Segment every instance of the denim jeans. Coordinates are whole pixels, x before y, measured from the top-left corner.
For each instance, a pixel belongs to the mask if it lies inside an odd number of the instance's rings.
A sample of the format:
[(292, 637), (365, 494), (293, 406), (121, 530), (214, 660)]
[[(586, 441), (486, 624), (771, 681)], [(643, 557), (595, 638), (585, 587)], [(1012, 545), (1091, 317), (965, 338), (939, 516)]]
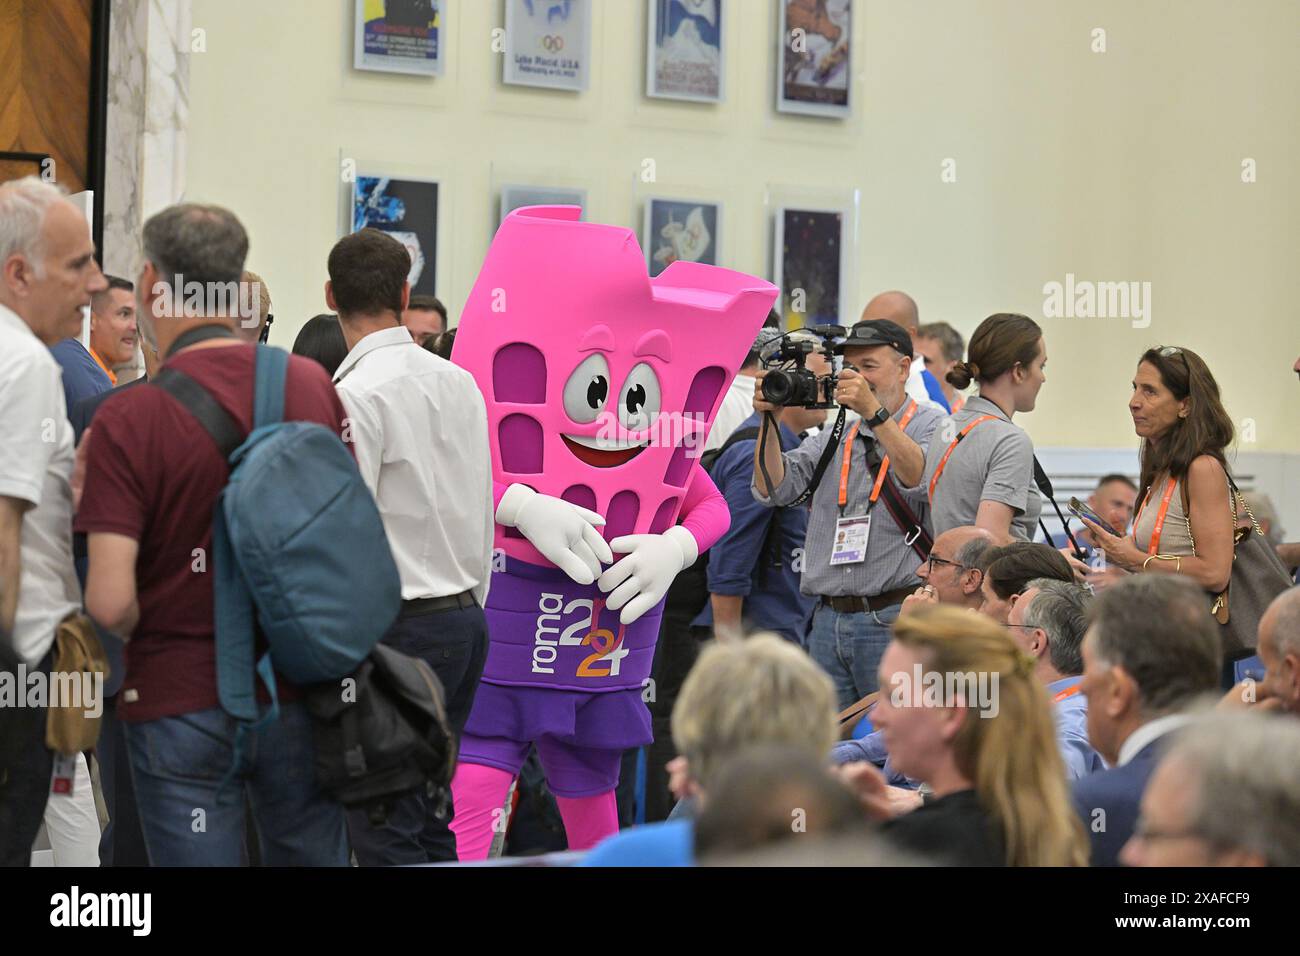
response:
[(137, 723), (124, 723), (140, 819), (151, 863), (156, 866), (240, 866), (244, 843), (246, 798), (255, 824), (263, 866), (347, 866), (349, 859), (344, 810), (316, 787), (311, 718), (302, 703), (281, 703), (279, 718), (248, 739), (241, 767), (223, 791), (219, 788), (232, 763), (237, 722), (219, 708)]
[[(468, 607), (399, 617), (382, 642), (407, 656), (423, 659), (437, 675), (444, 688), (448, 720), (458, 739), (469, 715), (486, 659), (488, 644), (487, 622), (481, 607)], [(450, 798), (446, 802), (443, 818), (438, 816), (434, 802), (422, 793), (414, 792), (390, 802), (385, 824), (373, 825), (364, 809), (348, 811), (348, 828), (354, 852), (360, 866), (407, 865), (457, 860), (455, 839), (449, 828), (453, 813)]]
[(901, 604), (888, 607), (876, 612), (841, 613), (824, 604), (819, 604), (815, 612), (808, 640), (808, 649), (811, 656), (831, 677), (835, 685), (839, 708), (843, 710), (870, 693), (879, 689), (878, 669), (885, 650), (892, 638), (890, 627), (899, 615)]

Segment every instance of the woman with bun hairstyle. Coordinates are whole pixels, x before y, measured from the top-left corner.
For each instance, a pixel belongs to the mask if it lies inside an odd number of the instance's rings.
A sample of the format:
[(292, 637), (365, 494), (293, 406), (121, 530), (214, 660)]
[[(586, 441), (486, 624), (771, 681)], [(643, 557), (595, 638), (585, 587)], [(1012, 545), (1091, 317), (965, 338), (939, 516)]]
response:
[(934, 536), (960, 526), (975, 525), (1000, 536), (1032, 541), (1042, 504), (1033, 480), (1033, 446), (1028, 434), (1012, 422), (1016, 413), (1033, 411), (1039, 390), (1045, 382), (1046, 348), (1041, 328), (1032, 320), (1020, 314), (994, 314), (981, 323), (970, 340), (967, 361), (958, 363), (947, 373), (946, 380), (960, 390), (977, 381), (979, 389), (952, 418), (952, 427), (942, 424), (927, 448), (925, 479), (928, 487)]
[(1136, 434), (1141, 438), (1139, 506), (1130, 535), (1118, 537), (1083, 519), (1109, 562), (1132, 572), (1182, 574), (1194, 580), (1210, 595), (1217, 595), (1228, 586), (1234, 557), (1232, 496), (1228, 485), (1225, 450), (1234, 438), (1233, 424), (1221, 401), (1219, 388), (1207, 365), (1196, 353), (1178, 347), (1150, 348), (1140, 357), (1129, 405)]

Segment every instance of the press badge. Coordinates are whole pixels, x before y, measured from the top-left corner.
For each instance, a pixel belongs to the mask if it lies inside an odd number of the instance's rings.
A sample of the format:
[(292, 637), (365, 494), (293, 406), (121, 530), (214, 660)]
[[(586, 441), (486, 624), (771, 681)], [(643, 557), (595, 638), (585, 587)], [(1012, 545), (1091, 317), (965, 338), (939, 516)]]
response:
[(77, 755), (68, 756), (57, 752), (54, 756), (51, 790), (51, 795), (71, 795), (76, 774), (77, 762)]
[(871, 517), (870, 513), (854, 517), (842, 517), (837, 520), (835, 536), (830, 562), (831, 566), (860, 563), (865, 560)]

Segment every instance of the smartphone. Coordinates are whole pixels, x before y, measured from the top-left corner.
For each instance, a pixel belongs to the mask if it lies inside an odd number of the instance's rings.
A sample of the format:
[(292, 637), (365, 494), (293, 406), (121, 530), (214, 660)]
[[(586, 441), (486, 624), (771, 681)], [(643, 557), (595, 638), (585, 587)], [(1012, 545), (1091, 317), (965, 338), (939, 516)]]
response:
[(1076, 497), (1071, 497), (1068, 508), (1078, 517), (1085, 518), (1096, 524), (1109, 533), (1118, 537), (1123, 537), (1122, 533), (1114, 529), (1086, 504)]

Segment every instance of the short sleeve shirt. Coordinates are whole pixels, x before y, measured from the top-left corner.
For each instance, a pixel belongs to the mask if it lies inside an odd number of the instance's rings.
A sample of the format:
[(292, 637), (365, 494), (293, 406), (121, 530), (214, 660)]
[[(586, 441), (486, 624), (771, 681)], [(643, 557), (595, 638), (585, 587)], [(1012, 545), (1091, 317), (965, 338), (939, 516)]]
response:
[[(144, 721), (210, 709), (218, 705), (215, 665), (213, 570), (210, 563), (213, 507), (228, 478), (228, 467), (211, 438), (173, 397), (150, 384), (120, 392), (100, 406), (88, 434), (87, 467), (83, 497), (74, 528), (81, 533), (118, 533), (140, 542), (136, 571), (140, 619), (126, 650), (126, 672), (117, 712), (124, 721)], [(166, 363), (203, 385), (246, 432), (251, 429), (255, 348), (244, 344), (184, 351)], [(325, 370), (312, 360), (291, 355), (287, 375), (285, 420), (317, 422), (342, 437), (345, 412)]]
[(74, 459), (72, 428), (68, 422), (59, 367), (46, 347), (19, 316), (0, 305), (0, 496), (16, 499), (29, 506), (23, 517), (20, 543), (20, 583), (13, 639), (16, 653), (32, 665), (39, 663), (51, 647), (58, 624), (69, 614), (80, 609), (81, 593), (75, 574), (72, 551), (72, 496), (70, 482)]
[(930, 499), (932, 521), (935, 537), (956, 527), (974, 525), (981, 501), (993, 501), (1008, 505), (1014, 512), (1010, 528), (1011, 535), (1018, 540), (1032, 541), (1043, 504), (1033, 481), (1033, 446), (1027, 432), (1012, 423), (996, 404), (979, 396), (969, 398), (962, 409), (951, 416), (951, 428), (942, 423), (935, 432), (926, 456), (925, 485), (927, 489), (948, 447), (967, 425), (985, 415), (994, 416), (971, 429), (951, 453)]

